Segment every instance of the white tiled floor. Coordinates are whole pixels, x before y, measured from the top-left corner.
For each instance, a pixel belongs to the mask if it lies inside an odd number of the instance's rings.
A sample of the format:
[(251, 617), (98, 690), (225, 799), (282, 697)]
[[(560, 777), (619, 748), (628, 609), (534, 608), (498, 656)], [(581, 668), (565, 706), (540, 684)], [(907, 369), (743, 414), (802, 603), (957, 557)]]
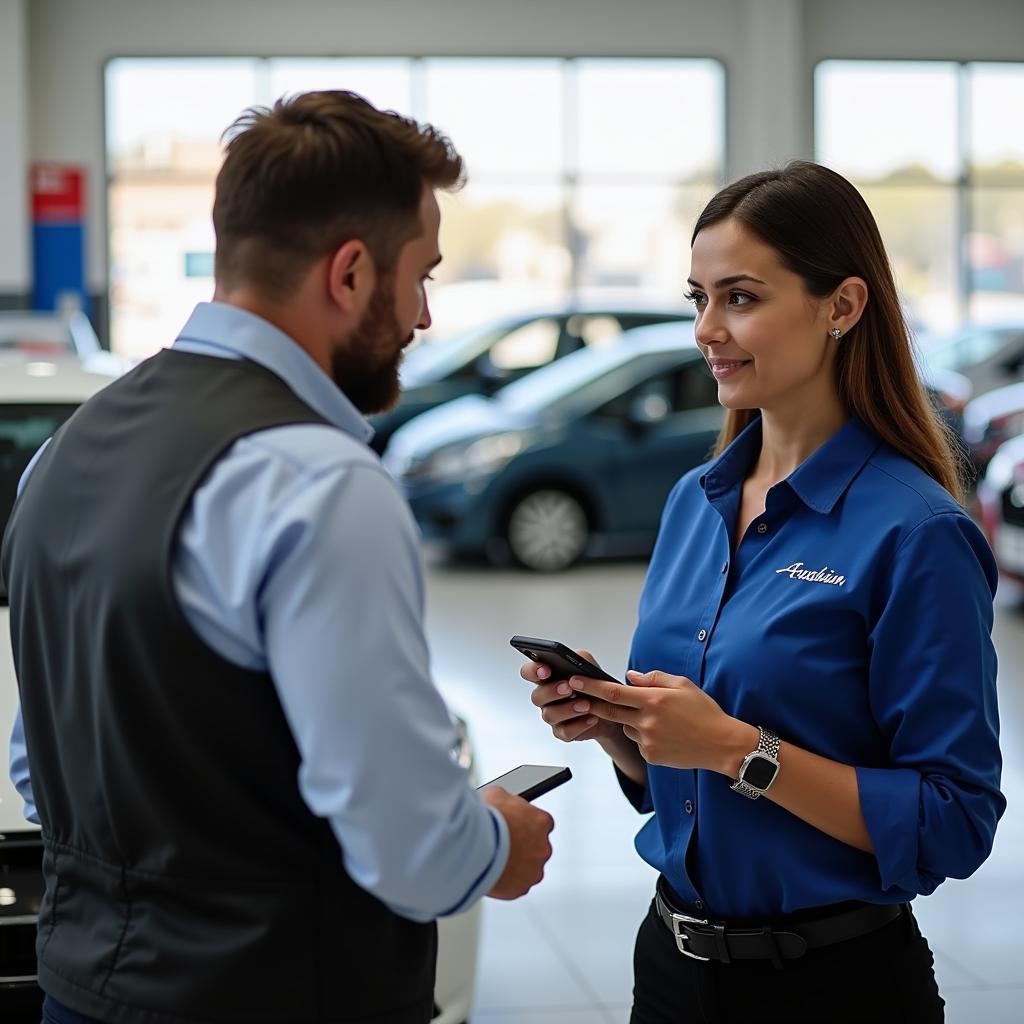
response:
[[(564, 745), (552, 738), (528, 700), (528, 686), (518, 678), (519, 655), (507, 645), (512, 633), (548, 636), (591, 649), (609, 672), (623, 672), (645, 567), (636, 561), (592, 564), (552, 578), (447, 562), (438, 552), (428, 551), (428, 623), (436, 677), (452, 706), (470, 721), (483, 779), (493, 777), (520, 763), (570, 764), (575, 780), (544, 798), (543, 806), (555, 816), (554, 853), (544, 883), (518, 903), (485, 902), (474, 1024), (624, 1024), (630, 1013), (633, 939), (652, 892), (654, 875), (633, 851), (632, 840), (641, 820), (621, 798), (605, 756), (591, 744)], [(950, 1024), (1018, 1024), (1024, 1020), (1024, 737), (1024, 616), (1020, 592), (1004, 584), (999, 595), (995, 636), (1000, 658), (1000, 694), (1003, 729), (1004, 787), (1009, 803), (991, 858), (971, 880), (946, 882), (935, 894), (914, 904), (916, 913), (936, 955), (937, 973)]]

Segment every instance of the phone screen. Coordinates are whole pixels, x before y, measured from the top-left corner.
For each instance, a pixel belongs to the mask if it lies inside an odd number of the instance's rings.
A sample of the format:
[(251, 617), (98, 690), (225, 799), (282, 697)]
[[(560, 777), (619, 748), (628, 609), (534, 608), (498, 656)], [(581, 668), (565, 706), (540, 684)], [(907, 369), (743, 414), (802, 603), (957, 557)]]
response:
[(566, 767), (531, 765), (523, 765), (479, 787), (481, 791), (491, 786), (499, 786), (527, 800), (531, 800), (571, 779), (571, 771)]

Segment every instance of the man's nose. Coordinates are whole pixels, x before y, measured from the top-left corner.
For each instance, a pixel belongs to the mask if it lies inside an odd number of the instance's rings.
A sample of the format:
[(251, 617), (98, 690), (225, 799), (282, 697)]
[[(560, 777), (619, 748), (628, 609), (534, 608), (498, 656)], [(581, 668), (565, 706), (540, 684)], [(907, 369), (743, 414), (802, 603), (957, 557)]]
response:
[(416, 326), (420, 330), (428, 330), (432, 323), (432, 319), (429, 308), (429, 302), (426, 296), (424, 295), (420, 313), (420, 318)]

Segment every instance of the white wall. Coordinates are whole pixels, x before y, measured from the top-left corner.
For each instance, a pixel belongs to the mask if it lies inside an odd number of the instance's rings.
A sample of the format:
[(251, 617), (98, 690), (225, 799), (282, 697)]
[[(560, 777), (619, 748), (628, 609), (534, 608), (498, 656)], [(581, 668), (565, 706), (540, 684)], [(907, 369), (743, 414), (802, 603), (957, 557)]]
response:
[[(360, 0), (29, 0), (30, 157), (84, 163), (90, 171), (92, 223), (89, 236), (88, 281), (93, 291), (105, 291), (105, 234), (97, 216), (103, 209), (103, 62), (118, 55), (420, 55), (657, 55), (718, 57), (725, 63), (728, 83), (728, 170), (730, 177), (795, 156), (812, 156), (812, 80), (814, 63), (828, 57), (1024, 59), (1024, 2), (1017, 0), (730, 0)], [(0, 11), (20, 8), (19, 0), (0, 0)]]
[(28, 138), (28, 111), (27, 21), (25, 14), (25, 0), (0, 0), (0, 241), (0, 296), (16, 297), (25, 294), (30, 287), (29, 252), (29, 220), (27, 208)]

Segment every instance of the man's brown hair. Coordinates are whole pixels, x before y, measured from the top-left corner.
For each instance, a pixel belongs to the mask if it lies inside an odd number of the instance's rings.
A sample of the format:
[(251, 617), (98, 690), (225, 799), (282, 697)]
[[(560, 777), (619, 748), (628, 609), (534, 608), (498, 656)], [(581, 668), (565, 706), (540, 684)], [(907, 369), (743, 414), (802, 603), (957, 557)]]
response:
[(244, 283), (258, 287), (273, 298), (285, 298), (293, 292), (314, 262), (351, 239), (364, 241), (380, 273), (392, 271), (402, 246), (421, 230), (418, 213), (424, 186), (452, 190), (464, 183), (463, 162), (448, 138), (432, 127), (392, 112), (381, 112), (358, 95), (344, 91), (320, 91), (279, 99), (272, 108), (250, 107), (227, 130), (226, 156), (217, 178), (213, 215), (216, 240), (215, 272), (218, 285), (232, 287)]

